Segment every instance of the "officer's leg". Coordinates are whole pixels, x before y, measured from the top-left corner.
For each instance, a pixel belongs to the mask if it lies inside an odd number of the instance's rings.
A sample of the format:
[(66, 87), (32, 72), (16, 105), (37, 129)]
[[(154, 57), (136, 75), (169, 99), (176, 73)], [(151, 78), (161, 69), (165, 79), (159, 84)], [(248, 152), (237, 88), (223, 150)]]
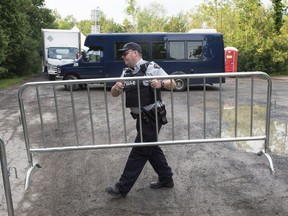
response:
[(151, 153), (153, 148), (151, 147), (133, 147), (131, 151), (126, 164), (122, 175), (119, 181), (116, 185), (117, 188), (123, 193), (127, 194), (131, 189), (135, 183), (142, 170), (146, 163)]
[[(164, 182), (169, 182), (172, 180), (172, 176), (173, 174), (170, 167), (169, 167), (165, 156), (162, 150), (159, 146), (154, 146), (153, 148), (153, 152), (151, 152), (151, 154), (149, 158), (149, 161), (155, 171), (158, 175), (159, 177), (159, 181)], [(154, 117), (154, 121), (151, 122), (151, 127), (149, 127), (153, 129), (149, 131), (150, 134), (146, 135), (150, 137), (154, 137), (152, 141), (157, 141), (157, 133), (156, 128), (155, 115)], [(162, 126), (162, 122), (160, 121), (158, 121), (158, 131), (159, 133)]]
[[(135, 183), (142, 170), (153, 151), (154, 147), (153, 146), (150, 146), (146, 147), (133, 147), (131, 151), (126, 164), (122, 175), (119, 181), (116, 185), (116, 187), (121, 191), (119, 192), (125, 193), (125, 194), (129, 192)], [(151, 139), (151, 136), (147, 136), (152, 133), (150, 132), (151, 128), (151, 127), (150, 123), (152, 122), (146, 123), (142, 122), (142, 128), (143, 140), (147, 142)], [(138, 120), (137, 119), (136, 127), (138, 132), (135, 140), (135, 144), (141, 142), (140, 136), (139, 125), (140, 121)]]
[(170, 182), (172, 179), (173, 174), (171, 170), (171, 168), (168, 164), (165, 156), (162, 150), (159, 146), (155, 146), (152, 153), (149, 158), (149, 161), (156, 173), (158, 174), (159, 178), (158, 180), (161, 182)]

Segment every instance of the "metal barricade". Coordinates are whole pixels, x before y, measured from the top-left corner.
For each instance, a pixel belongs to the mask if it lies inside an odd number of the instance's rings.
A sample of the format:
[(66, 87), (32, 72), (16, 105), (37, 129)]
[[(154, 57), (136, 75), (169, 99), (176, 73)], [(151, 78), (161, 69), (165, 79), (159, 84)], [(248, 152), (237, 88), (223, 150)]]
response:
[[(269, 152), (270, 110), (272, 86), (272, 81), (266, 73), (260, 72), (240, 72), (236, 73), (195, 74), (191, 75), (175, 75), (167, 77), (156, 76), (150, 77), (108, 78), (99, 79), (39, 82), (26, 83), (18, 90), (18, 96), (25, 141), (30, 168), (27, 173), (26, 178), (25, 189), (28, 188), (30, 174), (35, 166), (40, 167), (38, 163), (33, 161), (33, 154), (38, 153), (85, 150), (155, 145), (175, 145), (209, 143), (221, 142), (260, 141), (264, 142), (263, 149), (259, 151), (258, 155), (264, 154), (268, 159), (271, 171), (274, 172), (273, 164)], [(130, 124), (129, 111), (125, 110), (124, 94), (117, 98), (113, 98), (106, 85), (121, 80), (137, 82), (138, 88), (138, 95), (140, 90), (139, 85), (140, 81), (153, 79), (184, 79), (188, 83), (193, 79), (203, 79), (203, 85), (202, 96), (193, 97), (193, 92), (188, 87), (186, 92), (162, 91), (169, 118), (168, 132), (164, 136), (160, 136), (157, 142), (142, 143), (132, 143), (129, 137), (130, 131), (135, 128), (129, 128)], [(223, 102), (225, 97), (225, 93), (230, 93), (229, 99), (233, 104), (233, 112), (228, 114), (233, 116), (234, 126), (229, 124), (234, 129), (229, 136), (223, 134), (223, 129), (228, 124), (223, 117)], [(239, 116), (240, 102), (249, 107), (248, 111), (250, 122), (247, 132), (239, 132)], [(264, 107), (265, 113), (263, 117), (263, 134), (255, 134), (254, 121), (255, 106), (259, 104)], [(268, 81), (265, 90), (260, 92), (263, 98), (256, 96), (255, 87), (255, 78)], [(225, 84), (221, 82), (223, 78), (234, 79), (234, 92), (225, 92)], [(208, 91), (209, 78), (219, 78), (219, 84), (217, 84), (217, 91)], [(250, 89), (245, 89), (241, 93), (241, 78), (250, 81)], [(116, 129), (119, 130), (119, 126), (114, 123), (121, 123), (121, 134), (115, 134)], [(72, 91), (76, 87), (85, 87), (80, 91)], [(193, 137), (195, 130), (200, 130), (197, 136)], [(197, 113), (197, 120), (193, 119), (193, 113)], [(63, 89), (64, 85), (68, 86), (69, 92)], [(197, 122), (198, 128), (194, 128)], [(179, 98), (183, 99), (179, 103)], [(180, 122), (178, 118), (183, 118)]]
[(10, 216), (14, 216), (13, 201), (12, 202), (11, 188), (9, 178), (9, 171), (7, 168), (7, 161), (5, 147), (4, 143), (0, 137), (0, 159), (2, 172), (3, 182), (5, 194), (7, 206), (8, 215)]

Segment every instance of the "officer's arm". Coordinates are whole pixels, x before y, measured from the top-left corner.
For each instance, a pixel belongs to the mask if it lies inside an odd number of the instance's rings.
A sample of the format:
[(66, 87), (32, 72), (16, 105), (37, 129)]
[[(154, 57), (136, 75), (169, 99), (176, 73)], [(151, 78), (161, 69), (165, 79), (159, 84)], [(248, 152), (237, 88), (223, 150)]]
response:
[(175, 79), (166, 79), (161, 81), (160, 79), (161, 83), (161, 86), (162, 88), (170, 90), (171, 89), (175, 89), (176, 85), (175, 81), (173, 80)]
[(121, 93), (124, 87), (124, 86), (122, 82), (116, 82), (115, 84), (111, 89), (111, 93), (113, 97), (118, 97)]
[[(150, 81), (152, 88), (163, 88), (168, 90), (173, 89), (175, 89), (176, 85), (174, 79), (170, 79), (158, 80), (155, 79)], [(153, 62), (152, 62), (148, 65), (150, 66), (149, 70), (150, 69), (155, 73), (151, 73), (154, 75), (161, 76), (168, 76), (168, 75), (157, 63)]]

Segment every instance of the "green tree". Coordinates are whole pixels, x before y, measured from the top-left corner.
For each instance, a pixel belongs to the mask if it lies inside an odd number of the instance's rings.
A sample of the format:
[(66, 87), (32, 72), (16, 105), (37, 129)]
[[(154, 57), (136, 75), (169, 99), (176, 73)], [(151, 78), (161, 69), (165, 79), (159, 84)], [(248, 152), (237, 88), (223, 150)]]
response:
[(31, 2), (24, 8), (23, 12), (27, 17), (28, 24), (27, 29), (28, 34), (26, 36), (26, 42), (24, 43), (22, 57), (21, 56), (22, 61), (20, 63), (19, 61), (18, 70), (23, 72), (19, 75), (25, 74), (38, 72), (41, 67), (41, 58), (39, 54), (39, 51), (42, 47), (41, 28), (55, 28), (55, 22), (54, 24), (55, 19), (53, 15), (50, 10), (44, 7), (44, 0), (31, 0)]
[(103, 33), (116, 33), (123, 32), (123, 26), (118, 24), (112, 19), (107, 19), (105, 15), (103, 14), (105, 13), (102, 13), (100, 19), (100, 32)]
[(280, 29), (280, 36), (275, 31), (274, 12), (271, 7), (265, 9), (260, 0), (205, 0), (204, 3), (195, 9), (189, 12), (189, 18), (188, 29), (197, 28), (214, 28), (219, 32), (223, 32), (224, 38), (225, 46), (234, 46), (239, 50), (238, 71), (257, 71), (259, 70), (267, 72), (270, 74), (283, 73), (287, 72), (287, 45), (285, 38), (285, 36), (287, 41), (287, 33)]
[(274, 16), (275, 30), (278, 35), (280, 32), (280, 30), (283, 24), (283, 14), (285, 10), (284, 9), (284, 5), (281, 0), (272, 0), (272, 2), (274, 9)]
[(92, 24), (93, 26), (93, 21), (89, 20), (82, 20), (79, 22), (77, 22), (76, 26), (77, 24), (77, 26), (84, 35), (86, 35), (90, 33), (91, 32)]
[(167, 23), (164, 24), (164, 28), (163, 28), (165, 32), (186, 32), (187, 30), (187, 17), (184, 13), (180, 13), (176, 16), (172, 16), (172, 17), (168, 19)]
[(146, 7), (143, 10), (139, 10), (137, 14), (137, 32), (160, 32), (164, 31), (164, 26), (167, 21), (166, 12), (165, 7), (162, 5), (158, 3), (152, 3)]
[(56, 28), (61, 29), (69, 29), (73, 28), (76, 24), (77, 22), (76, 18), (72, 15), (69, 15), (67, 16), (63, 19), (59, 18), (61, 19), (56, 20), (57, 25), (58, 27)]
[(137, 26), (137, 14), (139, 10), (139, 9), (136, 4), (136, 0), (126, 0), (126, 2), (128, 5), (125, 10), (127, 17), (124, 21), (123, 24), (124, 28), (129, 32), (136, 32)]
[[(13, 1), (3, 0), (1, 4), (0, 17), (0, 24), (2, 31), (2, 38), (7, 41), (2, 41), (4, 45), (6, 49), (5, 51), (1, 46), (1, 53), (5, 54), (2, 56), (3, 62), (1, 62), (2, 67), (6, 70), (2, 70), (1, 76), (4, 77), (10, 76), (17, 73), (17, 66), (15, 63), (22, 61), (19, 54), (19, 50), (21, 52), (23, 48), (24, 44), (26, 40), (27, 29), (22, 27), (28, 26), (27, 20), (25, 14), (22, 13), (21, 8), (24, 7), (24, 2), (21, 0), (17, 0)], [(4, 75), (3, 72), (7, 72)]]
[(234, 43), (233, 46), (237, 46), (239, 50), (239, 70), (242, 71), (267, 71), (271, 62), (271, 51), (266, 50), (270, 48), (272, 32), (273, 32), (273, 22), (271, 18), (271, 12), (265, 10), (263, 6), (260, 1), (248, 0), (234, 0), (237, 13), (238, 24), (236, 28), (236, 33), (233, 38), (235, 41), (230, 40), (226, 39), (231, 43)]
[[(4, 62), (6, 61), (8, 48), (9, 41), (5, 32), (2, 28), (3, 24), (2, 25), (0, 24), (0, 57), (0, 79), (8, 76), (9, 73), (7, 68), (5, 64), (4, 66)], [(0, 12), (1, 10), (1, 5), (0, 7)]]
[(0, 33), (1, 41), (0, 52), (1, 50), (0, 61), (1, 65), (0, 72), (0, 78), (10, 77), (16, 75), (23, 75), (31, 73), (35, 73), (40, 66), (39, 50), (41, 34), (41, 27), (50, 27), (50, 24), (54, 22), (54, 18), (51, 15), (51, 11), (43, 7), (44, 0), (13, 0), (15, 1), (2, 0), (0, 7)]

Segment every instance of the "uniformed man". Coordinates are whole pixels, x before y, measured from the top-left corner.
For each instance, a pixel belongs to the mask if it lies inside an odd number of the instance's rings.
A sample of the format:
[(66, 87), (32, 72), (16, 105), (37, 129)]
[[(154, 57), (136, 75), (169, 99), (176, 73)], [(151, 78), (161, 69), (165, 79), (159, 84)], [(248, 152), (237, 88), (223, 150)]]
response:
[[(157, 100), (156, 104), (158, 108), (158, 133), (163, 125), (167, 123), (165, 106), (161, 98), (161, 88), (170, 89), (176, 86), (174, 80), (167, 79), (163, 80), (153, 79), (139, 82), (141, 95), (140, 100), (142, 113), (139, 116), (138, 91), (137, 82), (133, 81), (127, 82), (117, 82), (111, 89), (112, 96), (117, 97), (124, 91), (126, 95), (126, 107), (130, 108), (132, 117), (136, 120), (137, 135), (134, 143), (141, 142), (140, 127), (140, 121), (139, 117), (141, 116), (143, 142), (157, 142), (157, 135), (155, 113), (155, 102), (154, 89), (156, 89), (157, 95)], [(125, 197), (133, 186), (147, 161), (149, 161), (155, 171), (158, 175), (158, 181), (152, 182), (150, 183), (150, 187), (154, 189), (165, 187), (170, 188), (174, 186), (171, 169), (168, 164), (162, 149), (158, 146), (147, 146), (143, 147), (133, 147), (128, 158), (125, 168), (118, 182), (114, 186), (110, 186), (105, 189), (106, 193), (116, 196)], [(145, 76), (168, 76), (168, 74), (158, 65), (154, 62), (148, 62), (142, 59), (142, 51), (140, 46), (137, 43), (131, 42), (124, 45), (124, 47), (118, 51), (122, 52), (122, 57), (125, 63), (128, 67), (123, 70), (122, 77)]]

